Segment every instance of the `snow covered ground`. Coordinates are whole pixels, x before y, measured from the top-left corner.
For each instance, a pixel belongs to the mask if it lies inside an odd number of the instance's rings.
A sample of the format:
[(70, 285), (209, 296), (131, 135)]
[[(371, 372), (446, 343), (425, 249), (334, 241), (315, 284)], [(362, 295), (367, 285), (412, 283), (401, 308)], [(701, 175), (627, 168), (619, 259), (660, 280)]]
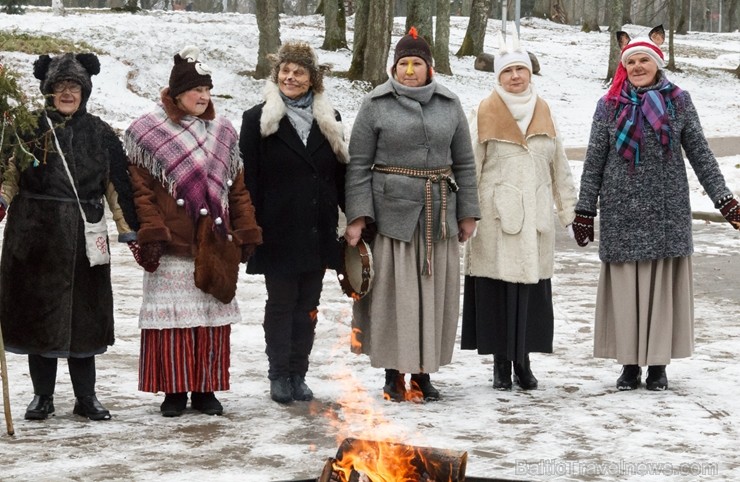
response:
[[(8, 354), (10, 392), (17, 435), (0, 437), (1, 480), (239, 480), (260, 482), (317, 477), (343, 438), (393, 439), (402, 443), (468, 451), (468, 475), (523, 480), (697, 480), (740, 480), (740, 457), (735, 449), (740, 438), (740, 366), (736, 362), (740, 332), (740, 247), (737, 233), (725, 223), (696, 222), (695, 232), (696, 351), (691, 359), (676, 360), (668, 368), (670, 391), (620, 393), (613, 387), (620, 368), (612, 361), (592, 358), (593, 312), (599, 264), (596, 245), (581, 249), (560, 232), (553, 289), (556, 317), (554, 354), (532, 356), (533, 370), (541, 381), (538, 391), (492, 391), (492, 359), (458, 349), (451, 364), (432, 377), (445, 399), (426, 405), (386, 403), (381, 396), (383, 374), (362, 357), (349, 353), (350, 301), (342, 295), (333, 272), (327, 272), (315, 347), (307, 380), (317, 396), (314, 402), (280, 406), (269, 399), (262, 327), (265, 293), (262, 277), (242, 276), (237, 294), (244, 321), (232, 329), (232, 389), (219, 396), (226, 409), (223, 417), (209, 417), (189, 410), (178, 419), (163, 419), (157, 410), (163, 396), (137, 392), (138, 327), (142, 272), (123, 245), (112, 246), (117, 340), (106, 355), (98, 357), (98, 397), (114, 413), (111, 422), (89, 422), (71, 414), (74, 401), (65, 363), (61, 362), (55, 401), (57, 414), (46, 422), (26, 422), (22, 416), (32, 394), (25, 357)], [(134, 118), (151, 109), (168, 77), (173, 55), (185, 44), (199, 45), (214, 73), (216, 109), (239, 126), (242, 111), (259, 102), (262, 83), (242, 74), (255, 67), (258, 39), (254, 15), (155, 12), (138, 15), (75, 11), (60, 19), (44, 9), (31, 9), (23, 16), (0, 15), (0, 29), (38, 33), (90, 44), (101, 51), (102, 73), (93, 78), (94, 90), (88, 108), (122, 131)], [(522, 22), (522, 43), (538, 56), (543, 72), (534, 81), (540, 94), (549, 101), (568, 146), (585, 146), (596, 101), (602, 94), (608, 44), (608, 33), (581, 34), (576, 28), (527, 19)], [(693, 33), (675, 39), (677, 62), (684, 72), (668, 74), (680, 86), (691, 93), (708, 137), (737, 136), (740, 123), (740, 82), (725, 70), (740, 65), (740, 37), (737, 32), (724, 34)], [(467, 111), (490, 92), (492, 76), (472, 69), (473, 58), (451, 59), (454, 75), (438, 78), (459, 95)], [(348, 133), (366, 86), (337, 78), (326, 80), (328, 95), (345, 119)], [(318, 48), (324, 40), (321, 17), (281, 17), (281, 40), (302, 39)], [(31, 75), (34, 55), (0, 52), (0, 61), (18, 70), (30, 94), (38, 95), (38, 83)], [(740, 154), (719, 159), (731, 189), (740, 194)], [(346, 71), (352, 56), (349, 51), (319, 52), (320, 60)], [(700, 212), (714, 210), (692, 173), (692, 207)], [(452, 18), (451, 51), (455, 52), (463, 38), (467, 18)], [(485, 51), (494, 52), (499, 22), (490, 22)], [(403, 34), (404, 18), (396, 18), (393, 43)], [(626, 26), (631, 35), (645, 35), (649, 28)], [(576, 180), (580, 175), (580, 161), (571, 161)]]

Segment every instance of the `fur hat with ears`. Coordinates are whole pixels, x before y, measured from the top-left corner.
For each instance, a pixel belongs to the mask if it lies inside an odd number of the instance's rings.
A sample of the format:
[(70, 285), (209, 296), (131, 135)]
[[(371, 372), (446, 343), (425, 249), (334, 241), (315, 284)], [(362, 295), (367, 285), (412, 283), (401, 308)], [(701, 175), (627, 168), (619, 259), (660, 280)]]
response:
[(502, 71), (508, 67), (518, 65), (526, 67), (532, 75), (533, 69), (531, 60), (527, 51), (521, 47), (517, 33), (511, 34), (512, 41), (510, 47), (506, 42), (501, 32), (499, 30), (499, 50), (494, 59), (494, 72), (498, 81)]
[(34, 63), (34, 76), (40, 80), (40, 90), (47, 98), (47, 104), (52, 105), (53, 101), (52, 95), (53, 91), (53, 85), (61, 81), (69, 80), (79, 83), (82, 87), (82, 93), (81, 108), (85, 105), (91, 93), (92, 87), (91, 76), (100, 73), (100, 64), (97, 56), (92, 53), (84, 53), (78, 54), (67, 53), (53, 57), (45, 54), (40, 56)]
[(191, 46), (187, 46), (174, 56), (174, 64), (169, 79), (169, 94), (173, 99), (184, 92), (199, 86), (206, 86), (213, 89), (211, 74), (211, 69), (197, 59), (201, 51), (197, 47)]
[(279, 70), (284, 63), (293, 63), (308, 69), (313, 91), (318, 94), (324, 92), (323, 79), (324, 73), (330, 70), (329, 64), (319, 64), (317, 56), (312, 47), (307, 42), (294, 41), (283, 44), (280, 48), (277, 54), (270, 54), (267, 56), (273, 65), (271, 73), (271, 78), (273, 82), (277, 83)]
[(626, 64), (628, 58), (635, 54), (640, 53), (646, 54), (656, 63), (658, 70), (662, 70), (664, 66), (664, 55), (660, 48), (665, 39), (665, 32), (662, 25), (659, 25), (650, 30), (647, 38), (644, 37), (632, 39), (629, 34), (623, 31), (616, 32), (616, 36), (618, 44), (621, 49), (620, 62), (618, 65), (610, 88), (605, 97), (613, 101), (619, 98), (624, 83), (627, 79)]

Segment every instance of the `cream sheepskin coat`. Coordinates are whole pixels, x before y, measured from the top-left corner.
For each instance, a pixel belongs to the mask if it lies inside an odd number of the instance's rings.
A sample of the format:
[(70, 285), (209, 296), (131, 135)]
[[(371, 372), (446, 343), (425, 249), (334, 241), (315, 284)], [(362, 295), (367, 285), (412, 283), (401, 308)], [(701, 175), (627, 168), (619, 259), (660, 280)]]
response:
[(467, 243), (464, 259), (464, 274), (501, 280), (514, 283), (534, 284), (553, 275), (553, 257), (555, 238), (554, 205), (560, 224), (565, 227), (572, 223), (575, 216), (576, 192), (567, 158), (548, 106), (542, 99), (538, 98), (534, 108), (534, 115), (524, 135), (500, 96), (495, 92), (484, 100), (470, 118), (471, 136), (474, 146), (481, 218), (474, 236)]

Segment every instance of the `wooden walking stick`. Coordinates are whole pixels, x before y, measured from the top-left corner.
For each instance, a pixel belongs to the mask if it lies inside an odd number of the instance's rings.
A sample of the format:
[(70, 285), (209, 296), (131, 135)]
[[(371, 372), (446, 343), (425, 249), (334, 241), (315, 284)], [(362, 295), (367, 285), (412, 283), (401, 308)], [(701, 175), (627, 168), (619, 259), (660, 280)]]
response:
[(10, 404), (8, 382), (8, 373), (5, 354), (4, 343), (1, 328), (0, 330), (0, 375), (2, 378), (3, 400), (5, 420), (8, 435), (13, 436), (14, 432)]

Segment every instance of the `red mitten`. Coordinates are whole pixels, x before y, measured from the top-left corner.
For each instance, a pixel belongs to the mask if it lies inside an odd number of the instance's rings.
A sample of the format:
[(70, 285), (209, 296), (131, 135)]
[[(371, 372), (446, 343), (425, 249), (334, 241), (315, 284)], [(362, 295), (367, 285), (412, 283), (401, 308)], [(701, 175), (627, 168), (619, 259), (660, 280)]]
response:
[(131, 250), (137, 263), (148, 272), (152, 273), (156, 271), (159, 266), (159, 261), (163, 253), (166, 246), (166, 242), (156, 242), (141, 244), (140, 246), (136, 241), (128, 243), (129, 247)]
[(1, 222), (4, 218), (6, 214), (6, 208), (4, 204), (0, 203), (0, 220)]
[(587, 245), (589, 241), (594, 241), (594, 219), (595, 215), (594, 213), (580, 212), (576, 212), (576, 216), (572, 224), (572, 226), (576, 242), (579, 246), (583, 247)]
[(729, 196), (721, 200), (720, 200), (717, 207), (718, 207), (721, 213), (730, 224), (736, 229), (740, 229), (740, 205), (734, 197)]

